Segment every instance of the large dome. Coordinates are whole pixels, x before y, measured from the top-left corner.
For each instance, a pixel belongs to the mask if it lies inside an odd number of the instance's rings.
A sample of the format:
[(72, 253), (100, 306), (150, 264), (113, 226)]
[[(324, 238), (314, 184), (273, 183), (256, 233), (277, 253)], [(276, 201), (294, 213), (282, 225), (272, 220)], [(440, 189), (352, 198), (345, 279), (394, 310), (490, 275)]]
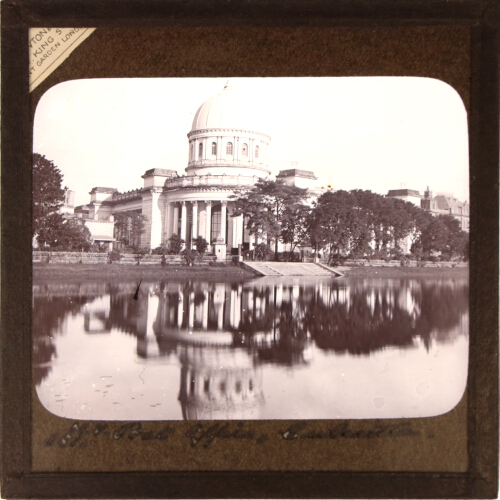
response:
[(188, 134), (189, 144), (189, 159), (186, 171), (188, 175), (239, 175), (265, 177), (269, 175), (268, 162), (268, 150), (270, 139), (268, 135), (260, 131), (262, 121), (262, 116), (259, 107), (249, 95), (243, 95), (228, 81), (222, 90), (208, 98), (199, 108), (194, 117), (191, 130)]
[(195, 130), (215, 128), (231, 129), (250, 130), (256, 131), (260, 129), (259, 120), (256, 111), (256, 107), (254, 103), (250, 102), (250, 96), (243, 96), (229, 80), (222, 90), (208, 98), (199, 108), (194, 117), (191, 130)]

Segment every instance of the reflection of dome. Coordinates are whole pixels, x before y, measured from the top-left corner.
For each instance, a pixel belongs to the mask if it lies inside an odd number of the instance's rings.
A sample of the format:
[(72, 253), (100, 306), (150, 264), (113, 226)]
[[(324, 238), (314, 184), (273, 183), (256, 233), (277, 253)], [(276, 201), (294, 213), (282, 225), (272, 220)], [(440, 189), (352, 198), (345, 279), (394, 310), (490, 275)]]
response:
[(268, 151), (270, 138), (267, 134), (260, 132), (262, 119), (256, 104), (249, 96), (240, 94), (228, 81), (223, 89), (210, 97), (200, 106), (195, 115), (191, 130), (188, 135), (189, 141), (189, 162), (186, 170), (189, 175), (236, 175), (265, 177), (270, 173), (268, 166)]
[(181, 384), (178, 398), (181, 404), (183, 418), (187, 420), (203, 420), (232, 419), (242, 420), (251, 418), (258, 409), (264, 402), (264, 398), (262, 390), (262, 371), (254, 366), (251, 354), (243, 350), (222, 350), (208, 347), (186, 346), (182, 349), (179, 357), (181, 364)]

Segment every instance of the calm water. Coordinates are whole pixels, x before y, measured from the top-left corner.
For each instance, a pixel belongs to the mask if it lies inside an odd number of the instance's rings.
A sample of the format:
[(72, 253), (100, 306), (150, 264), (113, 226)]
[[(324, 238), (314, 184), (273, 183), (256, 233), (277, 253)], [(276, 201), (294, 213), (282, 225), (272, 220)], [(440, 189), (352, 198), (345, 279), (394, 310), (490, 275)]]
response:
[(460, 400), (466, 387), (468, 355), (468, 280), (383, 280), (309, 279), (292, 277), (279, 279), (261, 278), (237, 284), (196, 281), (142, 283), (137, 301), (133, 299), (137, 282), (111, 283), (100, 281), (72, 284), (63, 281), (33, 286), (34, 363), (37, 394), (45, 408), (58, 415), (75, 419), (155, 420), (206, 419), (317, 419), (415, 417), (439, 415), (452, 409)]

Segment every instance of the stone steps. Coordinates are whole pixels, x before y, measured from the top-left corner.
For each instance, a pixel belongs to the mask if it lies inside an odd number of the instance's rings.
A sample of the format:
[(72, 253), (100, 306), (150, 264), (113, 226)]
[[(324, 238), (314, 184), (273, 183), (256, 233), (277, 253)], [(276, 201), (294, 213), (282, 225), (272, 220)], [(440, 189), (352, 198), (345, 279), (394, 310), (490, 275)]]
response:
[(333, 276), (331, 275), (341, 276), (342, 274), (334, 270), (320, 264), (312, 263), (295, 263), (273, 262), (251, 262), (245, 261), (244, 264), (256, 272), (264, 276)]

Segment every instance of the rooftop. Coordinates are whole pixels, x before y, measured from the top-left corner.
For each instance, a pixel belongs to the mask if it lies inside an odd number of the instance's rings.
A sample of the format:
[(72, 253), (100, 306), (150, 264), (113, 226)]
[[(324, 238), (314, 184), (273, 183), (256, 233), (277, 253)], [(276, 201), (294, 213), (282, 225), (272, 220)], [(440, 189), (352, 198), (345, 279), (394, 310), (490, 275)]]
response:
[(116, 188), (102, 187), (94, 187), (89, 193), (89, 194), (100, 193), (105, 193), (112, 194), (118, 191)]
[(418, 191), (409, 189), (400, 189), (396, 190), (389, 190), (387, 195), (388, 197), (403, 196), (411, 196), (415, 197), (422, 198)]
[(277, 178), (284, 177), (288, 177), (293, 176), (306, 178), (313, 179), (317, 179), (313, 172), (304, 170), (296, 169), (288, 169), (286, 170), (281, 170), (277, 176)]
[(156, 176), (173, 177), (177, 177), (178, 175), (176, 171), (167, 169), (154, 168), (146, 171), (141, 177), (143, 178), (147, 176)]

